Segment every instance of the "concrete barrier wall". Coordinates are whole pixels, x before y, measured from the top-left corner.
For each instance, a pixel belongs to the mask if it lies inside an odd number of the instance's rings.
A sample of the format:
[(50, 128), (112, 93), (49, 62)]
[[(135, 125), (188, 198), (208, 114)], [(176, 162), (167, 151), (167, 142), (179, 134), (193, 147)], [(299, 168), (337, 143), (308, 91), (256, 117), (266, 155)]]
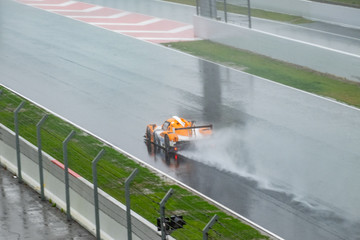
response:
[(358, 28), (360, 28), (360, 9), (330, 4), (315, 2), (304, 0), (251, 0), (251, 7), (261, 9), (293, 15), (300, 16), (311, 19), (335, 24)]
[[(93, 197), (93, 184), (89, 182), (77, 174), (69, 175), (70, 189), (70, 197), (71, 213), (72, 217), (92, 233), (95, 234), (95, 217)], [(99, 189), (99, 199), (100, 219), (101, 233), (102, 239), (127, 239), (126, 216), (126, 207), (106, 193)], [(44, 152), (43, 157), (44, 176), (45, 194), (47, 199), (51, 199), (59, 208), (66, 209), (64, 175), (64, 171), (60, 166), (59, 162), (55, 160)], [(22, 138), (20, 141), (22, 174), (24, 181), (40, 193), (39, 175), (38, 158), (37, 148)], [(17, 168), (15, 144), (15, 137), (13, 132), (0, 124), (0, 163), (11, 171), (17, 174)], [(136, 213), (132, 212), (132, 223), (133, 239), (136, 240), (144, 239), (148, 240), (152, 239), (156, 240), (160, 239), (160, 235), (155, 226)]]
[(327, 73), (346, 78), (353, 81), (360, 82), (360, 57), (355, 55), (300, 41), (257, 30), (247, 28), (218, 21), (198, 16), (194, 16), (194, 28), (196, 37), (206, 39), (233, 47), (247, 50), (273, 58), (313, 69), (320, 72)]

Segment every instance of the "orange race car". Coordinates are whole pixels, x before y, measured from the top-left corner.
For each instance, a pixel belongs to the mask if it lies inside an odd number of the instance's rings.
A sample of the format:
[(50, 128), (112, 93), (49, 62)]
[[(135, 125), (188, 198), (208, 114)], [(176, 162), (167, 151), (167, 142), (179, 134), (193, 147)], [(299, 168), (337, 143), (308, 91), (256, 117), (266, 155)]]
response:
[(184, 148), (189, 145), (192, 141), (205, 138), (212, 134), (212, 125), (195, 126), (195, 121), (188, 121), (182, 118), (175, 116), (167, 120), (160, 126), (155, 124), (151, 124), (147, 125), (145, 137), (148, 143), (152, 143), (159, 147), (164, 148), (166, 152), (173, 151), (177, 151)]

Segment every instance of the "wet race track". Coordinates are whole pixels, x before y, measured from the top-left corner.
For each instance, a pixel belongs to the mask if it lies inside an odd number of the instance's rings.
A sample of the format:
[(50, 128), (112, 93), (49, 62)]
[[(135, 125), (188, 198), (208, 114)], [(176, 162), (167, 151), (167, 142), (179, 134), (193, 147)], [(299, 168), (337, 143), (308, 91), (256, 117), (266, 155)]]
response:
[[(360, 111), (337, 103), (289, 88), (237, 71), (219, 66), (163, 47), (138, 40), (11, 1), (5, 0), (0, 7), (0, 83), (16, 91), (141, 159), (286, 239), (360, 239), (360, 176)], [(144, 144), (145, 126), (150, 123), (160, 124), (174, 114), (197, 122), (214, 124), (215, 134), (211, 140), (198, 144), (196, 149), (182, 152), (182, 156), (167, 158), (163, 152), (155, 153)]]

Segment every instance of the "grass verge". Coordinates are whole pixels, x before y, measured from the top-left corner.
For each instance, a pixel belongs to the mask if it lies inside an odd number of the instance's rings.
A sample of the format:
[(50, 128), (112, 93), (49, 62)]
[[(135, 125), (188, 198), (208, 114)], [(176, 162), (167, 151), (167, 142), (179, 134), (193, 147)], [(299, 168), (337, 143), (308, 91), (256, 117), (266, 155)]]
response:
[[(132, 209), (151, 222), (156, 225), (156, 220), (159, 215), (159, 203), (169, 189), (173, 187), (174, 193), (166, 205), (166, 215), (180, 214), (188, 224), (182, 229), (177, 230), (171, 234), (177, 239), (202, 239), (201, 231), (214, 214), (219, 215), (219, 222), (215, 224), (210, 232), (210, 239), (241, 239), (245, 240), (260, 239), (269, 239), (262, 235), (256, 230), (229, 215), (193, 193), (173, 183), (166, 181), (153, 172), (121, 154), (109, 146), (53, 115), (49, 115), (42, 128), (42, 142), (43, 150), (61, 162), (63, 158), (62, 147), (62, 142), (72, 129), (76, 131), (76, 135), (68, 144), (69, 167), (91, 182), (92, 180), (91, 162), (101, 149), (105, 149), (105, 153), (98, 163), (98, 184), (100, 188), (121, 202), (125, 203), (124, 186), (125, 180), (136, 167), (140, 170), (131, 185), (131, 193)], [(36, 124), (46, 112), (33, 104), (26, 102), (19, 114), (19, 131), (21, 136), (36, 145)], [(23, 99), (1, 86), (2, 93), (0, 93), (0, 123), (14, 130), (13, 112)]]
[[(254, 17), (284, 22), (294, 24), (298, 24), (309, 23), (313, 22), (313, 21), (303, 18), (303, 17), (286, 14), (267, 11), (259, 9), (251, 9), (251, 16)], [(232, 13), (244, 15), (248, 15), (248, 8), (231, 4), (227, 4), (227, 12)], [(196, 6), (196, 1), (194, 0), (163, 0), (165, 1), (194, 6)], [(224, 10), (224, 6), (221, 2), (217, 2), (217, 10), (223, 11)]]
[(205, 59), (255, 75), (286, 85), (312, 93), (322, 96), (332, 98), (338, 101), (360, 108), (360, 83), (356, 83), (330, 75), (321, 73), (302, 67), (277, 60), (250, 52), (219, 44), (206, 40), (200, 40), (202, 41), (178, 42), (164, 45)]
[(312, 0), (312, 1), (325, 3), (332, 4), (340, 5), (345, 6), (351, 7), (360, 8), (360, 1), (358, 0)]

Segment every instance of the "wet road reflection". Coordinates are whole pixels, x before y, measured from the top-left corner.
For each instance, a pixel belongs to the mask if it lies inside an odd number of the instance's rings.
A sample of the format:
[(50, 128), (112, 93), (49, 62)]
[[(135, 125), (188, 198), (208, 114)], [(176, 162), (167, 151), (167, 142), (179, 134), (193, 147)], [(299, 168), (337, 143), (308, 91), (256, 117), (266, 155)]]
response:
[(41, 201), (39, 194), (34, 189), (23, 183), (18, 183), (18, 181), (10, 171), (3, 168), (3, 166), (0, 166), (0, 240), (6, 240), (23, 239), (34, 240), (65, 239), (92, 240), (96, 238), (89, 232), (82, 227), (76, 222), (68, 222), (64, 213), (47, 201)]
[(199, 67), (203, 83), (203, 90), (204, 106), (203, 110), (204, 118), (214, 123), (215, 124), (219, 122), (222, 115), (221, 109), (222, 101), (222, 97), (220, 77), (219, 68), (214, 68), (212, 64), (208, 62), (204, 61), (199, 61)]

